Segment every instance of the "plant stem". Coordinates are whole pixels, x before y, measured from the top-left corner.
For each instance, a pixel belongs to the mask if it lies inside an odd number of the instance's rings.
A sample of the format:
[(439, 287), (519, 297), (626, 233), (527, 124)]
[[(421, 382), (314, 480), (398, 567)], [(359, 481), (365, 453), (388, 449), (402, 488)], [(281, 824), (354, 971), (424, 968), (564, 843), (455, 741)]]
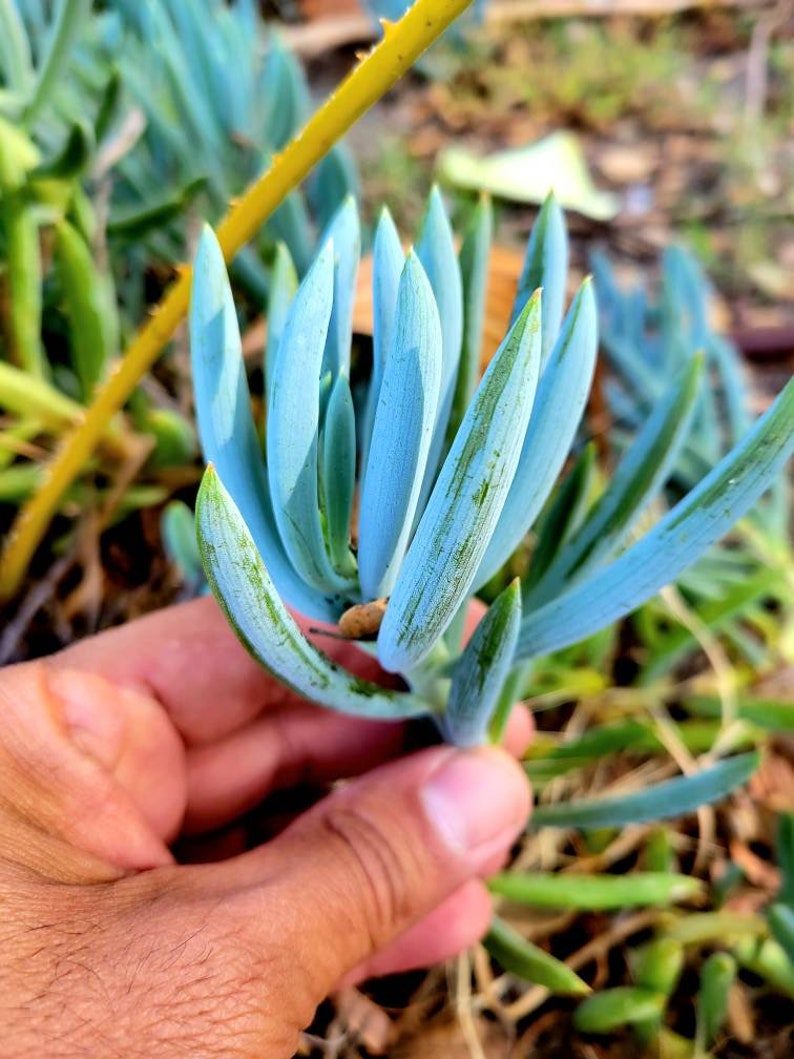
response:
[[(281, 154), (274, 159), (271, 167), (232, 208), (218, 229), (218, 237), (228, 262), (363, 113), (382, 97), (472, 0), (418, 0), (397, 24), (384, 24), (383, 40), (358, 65)], [(137, 333), (120, 363), (97, 393), (84, 419), (67, 438), (46, 471), (42, 486), (20, 513), (8, 537), (0, 568), (0, 598), (8, 598), (16, 591), (62, 497), (99, 441), (108, 420), (121, 408), (145, 372), (149, 369), (188, 312), (192, 271), (185, 267), (142, 329)]]

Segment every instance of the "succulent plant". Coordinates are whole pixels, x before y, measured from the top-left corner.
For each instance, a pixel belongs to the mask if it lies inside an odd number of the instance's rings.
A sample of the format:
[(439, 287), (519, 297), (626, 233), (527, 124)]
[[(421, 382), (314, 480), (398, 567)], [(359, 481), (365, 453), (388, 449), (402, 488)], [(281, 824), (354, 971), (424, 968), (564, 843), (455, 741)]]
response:
[[(662, 255), (660, 284), (655, 296), (639, 285), (622, 290), (606, 255), (598, 252), (591, 257), (599, 308), (601, 343), (612, 372), (604, 390), (615, 424), (612, 441), (619, 449), (640, 426), (658, 400), (671, 373), (679, 370), (699, 355), (706, 359), (705, 370), (690, 427), (669, 479), (667, 492), (674, 501), (693, 486), (747, 433), (752, 421), (749, 409), (751, 389), (747, 371), (735, 346), (712, 325), (714, 291), (695, 257), (681, 246), (670, 246)], [(789, 491), (785, 477), (781, 475), (751, 515), (758, 525), (779, 538), (788, 535)]]
[[(645, 535), (626, 548), (627, 535), (662, 487), (684, 438), (697, 393), (698, 360), (674, 379), (603, 493), (594, 503), (578, 494), (588, 453), (580, 454), (549, 505), (549, 498), (568, 459), (587, 399), (596, 358), (596, 305), (587, 279), (564, 314), (567, 256), (564, 220), (553, 198), (546, 202), (530, 239), (510, 329), (478, 385), (476, 380), (490, 224), (489, 204), (479, 204), (458, 256), (441, 196), (433, 192), (415, 249), (404, 254), (390, 215), (383, 211), (375, 238), (373, 368), (366, 397), (356, 404), (350, 389), (351, 307), (360, 238), (353, 200), (345, 202), (324, 235), (318, 255), (300, 286), (283, 247), (272, 296), (266, 362), (264, 446), (252, 414), (237, 322), (223, 258), (212, 231), (204, 230), (195, 264), (190, 324), (197, 416), (207, 467), (196, 507), (199, 546), (210, 586), (245, 646), (275, 675), (299, 692), (332, 709), (369, 717), (433, 716), (448, 739), (463, 746), (482, 742), (499, 729), (525, 663), (583, 638), (625, 615), (674, 579), (756, 502), (794, 449), (794, 384), (790, 386), (738, 446)], [(384, 669), (402, 675), (408, 690), (386, 690), (338, 669), (303, 631), (291, 611), (324, 625), (326, 634), (349, 636), (376, 653)], [(472, 597), (520, 544), (543, 511), (543, 524), (526, 581), (507, 584), (463, 647), (463, 623)]]
[[(596, 253), (592, 260), (599, 307), (601, 341), (609, 369), (604, 388), (611, 423), (608, 435), (613, 454), (624, 452), (660, 400), (671, 375), (702, 357), (705, 364), (688, 430), (672, 465), (664, 490), (667, 503), (675, 503), (723, 458), (750, 428), (751, 381), (737, 349), (712, 325), (713, 290), (694, 256), (676, 245), (663, 252), (659, 290), (650, 293), (640, 285), (622, 289), (606, 256)], [(745, 523), (727, 542), (713, 547), (681, 577), (680, 587), (707, 626), (720, 630), (726, 641), (758, 671), (776, 656), (777, 644), (792, 619), (790, 586), (794, 562), (789, 540), (790, 484), (782, 474), (752, 509)], [(680, 657), (681, 629), (672, 640), (655, 636), (653, 616), (644, 623), (649, 654), (646, 678), (651, 680)], [(770, 606), (778, 617), (771, 627), (768, 620)]]

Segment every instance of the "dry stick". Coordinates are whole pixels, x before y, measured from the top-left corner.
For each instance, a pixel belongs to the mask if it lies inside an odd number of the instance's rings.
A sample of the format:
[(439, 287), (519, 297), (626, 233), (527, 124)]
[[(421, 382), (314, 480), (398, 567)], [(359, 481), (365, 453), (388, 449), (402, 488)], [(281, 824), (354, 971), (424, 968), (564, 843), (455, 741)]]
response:
[[(309, 121), (301, 133), (275, 158), (271, 167), (231, 209), (218, 229), (218, 239), (228, 261), (247, 243), (271, 214), (363, 113), (385, 94), (440, 34), (468, 7), (471, 0), (417, 0), (402, 19), (386, 28), (382, 41), (369, 53)], [(185, 267), (94, 398), (90, 408), (71, 434), (65, 436), (38, 492), (21, 511), (7, 541), (0, 568), (0, 598), (10, 597), (19, 587), (31, 558), (43, 537), (63, 495), (97, 445), (107, 423), (118, 412), (188, 313), (192, 271)]]
[[(653, 18), (700, 9), (729, 9), (762, 10), (770, 7), (770, 0), (504, 0), (490, 3), (485, 11), (484, 19), (487, 25), (500, 25), (545, 19), (549, 20), (575, 17), (604, 18), (616, 16)], [(353, 43), (371, 41), (378, 31), (375, 22), (368, 15), (352, 13), (336, 17), (324, 18), (301, 25), (283, 28), (282, 34), (293, 51), (305, 57), (310, 58)]]
[(456, 970), (455, 1009), (458, 1022), (468, 1051), (471, 1059), (487, 1059), (479, 1035), (473, 1014), (471, 976), (472, 972), (471, 960), (468, 951), (460, 954), (456, 962)]

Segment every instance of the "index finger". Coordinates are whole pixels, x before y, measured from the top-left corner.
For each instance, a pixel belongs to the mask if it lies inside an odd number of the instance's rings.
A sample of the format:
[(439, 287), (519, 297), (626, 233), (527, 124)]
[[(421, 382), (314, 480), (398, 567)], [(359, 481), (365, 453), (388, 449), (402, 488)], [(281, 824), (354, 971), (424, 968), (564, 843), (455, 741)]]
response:
[[(288, 690), (251, 658), (237, 639), (213, 598), (206, 597), (162, 610), (69, 647), (53, 658), (51, 664), (89, 670), (119, 684), (135, 687), (153, 696), (162, 704), (187, 743), (194, 744), (214, 742), (246, 725), (269, 707), (304, 701)], [(369, 680), (380, 681), (383, 675), (376, 661), (349, 643), (330, 640), (322, 648), (342, 666)]]

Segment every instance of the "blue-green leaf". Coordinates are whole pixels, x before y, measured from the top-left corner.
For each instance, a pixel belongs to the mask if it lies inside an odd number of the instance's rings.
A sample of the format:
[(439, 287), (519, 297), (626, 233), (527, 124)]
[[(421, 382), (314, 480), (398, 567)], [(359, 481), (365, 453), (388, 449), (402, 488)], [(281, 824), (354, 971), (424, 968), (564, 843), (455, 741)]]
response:
[(349, 383), (345, 375), (340, 375), (332, 388), (328, 404), (322, 438), (323, 472), (322, 479), (329, 552), (334, 567), (343, 576), (351, 577), (355, 575), (355, 562), (350, 550), (351, 517), (355, 488), (356, 444), (355, 412)]
[(540, 379), (536, 401), (523, 444), (517, 471), (505, 505), (476, 577), (475, 587), (480, 587), (498, 572), (525, 536), (543, 507), (566, 460), (585, 407), (593, 375), (597, 350), (597, 317), (591, 282), (585, 281), (571, 307), (553, 352)]
[(560, 484), (535, 526), (536, 543), (533, 549), (529, 571), (523, 579), (523, 592), (527, 597), (530, 590), (541, 578), (559, 551), (581, 524), (589, 504), (597, 458), (596, 445), (591, 441), (583, 449), (577, 460)]
[(375, 414), (387, 358), (392, 342), (399, 284), (405, 261), (398, 233), (388, 209), (384, 208), (381, 214), (376, 233), (373, 255), (373, 363), (371, 380), (369, 385), (361, 432), (361, 473), (365, 474)]
[(438, 187), (433, 187), (416, 250), (427, 275), (437, 303), (442, 332), (442, 346), (443, 354), (441, 387), (435, 431), (420, 499), (420, 510), (431, 490), (435, 474), (444, 451), (447, 424), (451, 413), (462, 346), (463, 330), (463, 298), (461, 274), (454, 243), (454, 236)]
[(344, 591), (350, 584), (334, 571), (328, 558), (322, 530), (318, 500), (318, 442), (320, 407), (320, 375), (333, 303), (334, 247), (331, 241), (324, 245), (292, 302), (276, 354), (266, 426), (267, 467), (275, 517), (283, 545), (295, 568), (306, 582), (323, 592)]
[(527, 300), (536, 289), (543, 288), (543, 321), (542, 366), (546, 364), (559, 335), (564, 307), (568, 267), (568, 242), (564, 216), (554, 194), (550, 193), (544, 203), (533, 228), (527, 249), (511, 318), (516, 319)]
[(239, 329), (222, 253), (212, 229), (205, 227), (195, 260), (190, 312), (191, 356), (198, 428), (205, 460), (214, 463), (250, 531), (278, 589), (292, 606), (317, 620), (334, 622), (341, 611), (338, 602), (312, 590), (298, 577), (282, 549), (276, 527), (261, 450), (254, 425), (242, 354)]
[(478, 203), (464, 237), (459, 256), (460, 267), (464, 296), (463, 303), (464, 323), (461, 356), (457, 377), (452, 410), (447, 428), (447, 438), (451, 443), (474, 395), (479, 377), (488, 280), (490, 250), (493, 230), (493, 209), (489, 198), (483, 195)]
[(442, 729), (448, 742), (460, 747), (472, 747), (486, 743), (491, 720), (510, 669), (521, 616), (520, 582), (516, 578), (499, 596), (484, 615), (455, 666), (447, 707), (442, 719)]
[(61, 0), (49, 36), (44, 56), (40, 63), (35, 86), (30, 100), (23, 115), (25, 123), (30, 125), (35, 119), (63, 76), (73, 49), (79, 38), (91, 10), (93, 0)]
[(386, 690), (339, 669), (308, 641), (282, 603), (242, 516), (211, 465), (205, 473), (197, 502), (197, 531), (202, 560), (213, 592), (241, 641), (252, 655), (281, 681), (300, 694), (328, 708), (356, 716), (384, 719), (398, 719), (428, 712), (427, 704), (410, 694)]
[(332, 240), (334, 253), (333, 307), (322, 373), (329, 371), (335, 379), (341, 372), (349, 376), (352, 329), (353, 306), (360, 255), (360, 228), (355, 199), (350, 194), (335, 215), (324, 238)]
[(574, 577), (578, 577), (601, 559), (616, 552), (623, 543), (638, 517), (643, 515), (666, 481), (688, 432), (702, 376), (703, 356), (696, 356), (668, 389), (662, 400), (658, 403), (616, 470), (605, 491), (596, 503), (581, 528), (561, 550), (541, 580), (525, 598), (525, 607), (532, 609), (559, 595), (561, 588)]
[(760, 754), (752, 752), (725, 759), (710, 767), (689, 776), (678, 777), (638, 791), (618, 796), (562, 803), (537, 807), (532, 818), (532, 828), (551, 827), (586, 829), (609, 828), (669, 819), (694, 812), (701, 806), (717, 802), (748, 781), (760, 765)]
[(726, 456), (713, 471), (647, 534), (610, 565), (598, 571), (561, 596), (523, 618), (516, 657), (526, 660), (573, 644), (626, 615), (680, 575), (748, 511), (773, 482), (794, 450), (794, 381), (790, 382), (767, 413), (758, 421), (743, 443)]
[(355, 195), (357, 187), (357, 176), (355, 164), (349, 151), (342, 145), (337, 144), (320, 162), (310, 177), (307, 186), (307, 192), (310, 204), (321, 228), (329, 224), (347, 195)]
[(161, 521), (161, 531), (165, 552), (169, 559), (178, 569), (182, 580), (192, 587), (196, 587), (204, 582), (204, 575), (197, 543), (194, 512), (182, 501), (176, 500), (170, 502), (164, 509)]
[(417, 256), (412, 252), (408, 257), (400, 282), (392, 346), (387, 357), (378, 400), (360, 504), (358, 557), (361, 588), (365, 598), (374, 599), (390, 594), (408, 543), (435, 424), (441, 383), (442, 355), (441, 327), (432, 290)]
[(267, 333), (264, 364), (266, 391), (268, 398), (271, 391), (276, 355), (292, 301), (298, 289), (298, 276), (287, 245), (280, 241), (277, 245), (271, 275), (267, 317)]
[(448, 626), (470, 590), (489, 539), (498, 520), (516, 470), (536, 390), (540, 357), (541, 302), (539, 293), (531, 299), (492, 360), (447, 457), (403, 563), (379, 633), (378, 653), (384, 667), (393, 671), (408, 671), (426, 657)]
[(5, 83), (21, 97), (26, 94), (34, 76), (29, 39), (15, 0), (0, 0), (0, 70), (3, 74)]

